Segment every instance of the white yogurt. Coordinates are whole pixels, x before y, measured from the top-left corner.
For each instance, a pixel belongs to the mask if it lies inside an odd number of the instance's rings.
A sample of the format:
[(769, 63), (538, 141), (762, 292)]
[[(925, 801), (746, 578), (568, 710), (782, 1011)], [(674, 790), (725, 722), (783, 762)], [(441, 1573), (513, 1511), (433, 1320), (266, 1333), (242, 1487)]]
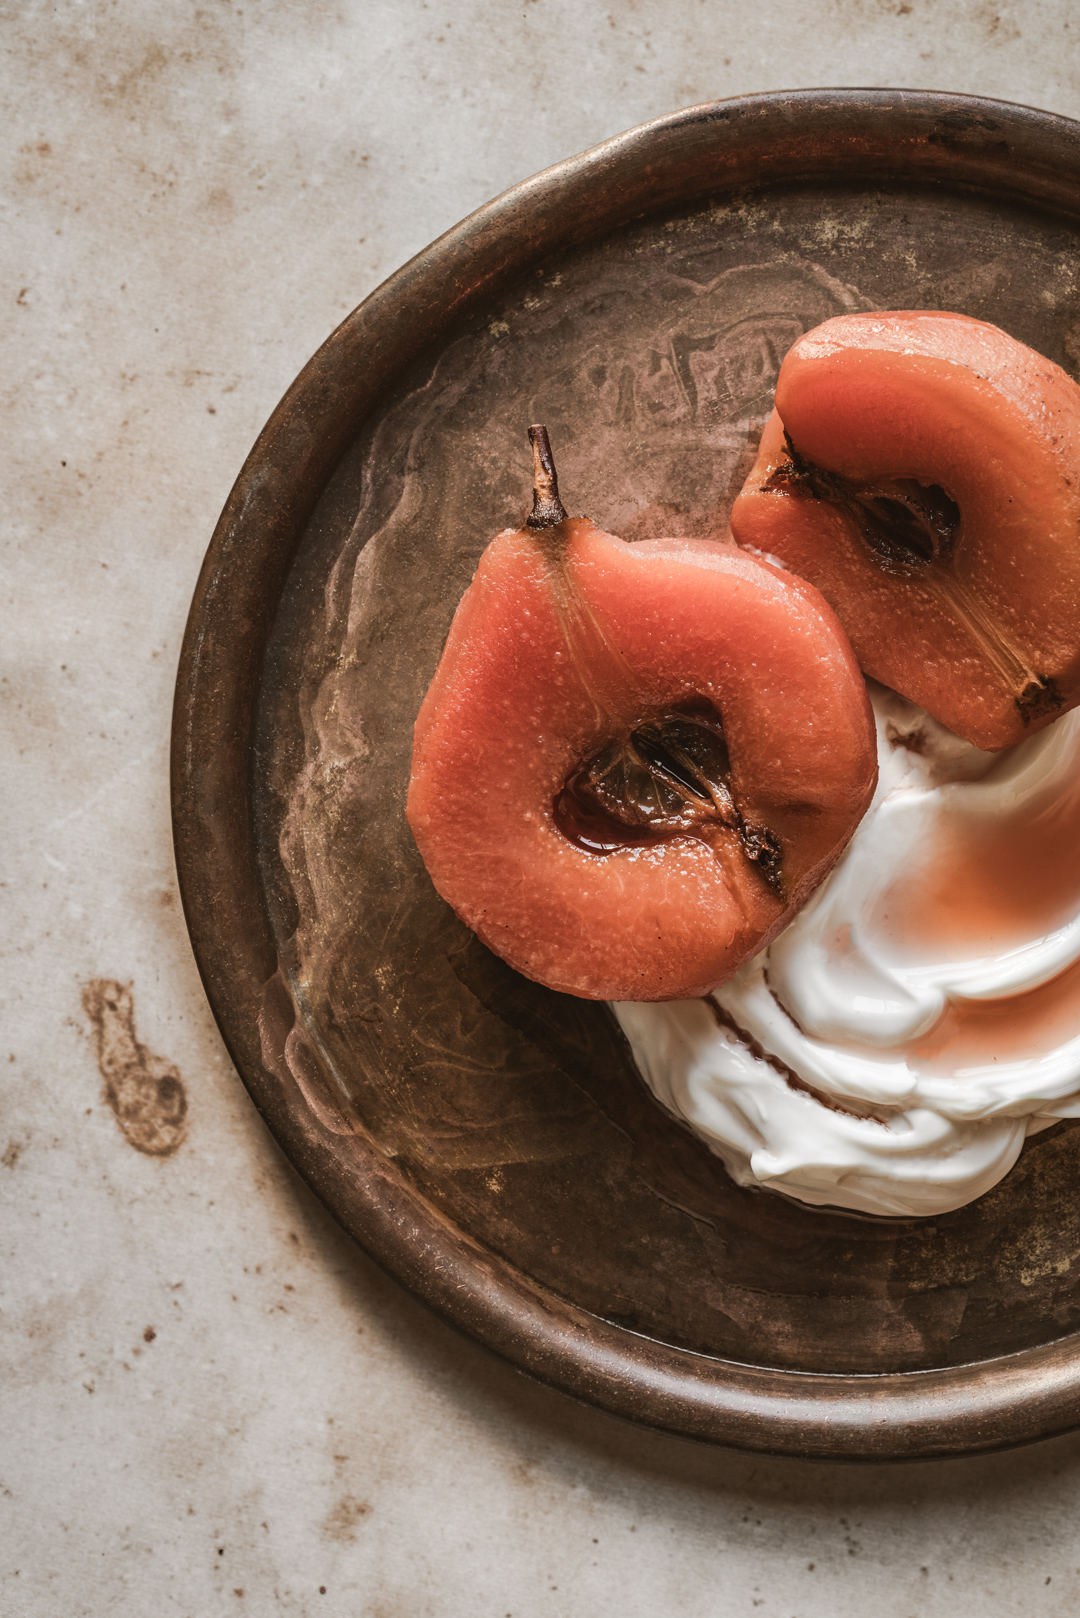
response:
[(1027, 1134), (1080, 1112), (1080, 709), (1000, 755), (981, 752), (893, 693), (872, 685), (881, 779), (873, 802), (838, 866), (785, 932), (708, 1000), (617, 1004), (614, 1009), (651, 1091), (717, 1153), (738, 1182), (773, 1187), (803, 1201), (889, 1215), (934, 1215), (962, 1205), (986, 1191), (1010, 1170)]

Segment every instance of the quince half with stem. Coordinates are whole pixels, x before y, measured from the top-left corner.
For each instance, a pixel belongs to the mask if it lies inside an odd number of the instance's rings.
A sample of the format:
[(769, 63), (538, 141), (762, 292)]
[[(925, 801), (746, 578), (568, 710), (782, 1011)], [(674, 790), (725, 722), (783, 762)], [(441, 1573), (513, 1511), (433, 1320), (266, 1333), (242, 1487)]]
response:
[(533, 427), (534, 508), (523, 526), (499, 533), (488, 546), (454, 617), (443, 654), (417, 719), (406, 814), (434, 886), (487, 946), (528, 977), (571, 994), (595, 999), (661, 1000), (706, 994), (778, 933), (834, 864), (871, 799), (877, 774), (874, 726), (859, 665), (832, 611), (811, 584), (725, 544), (681, 538), (626, 543), (581, 518), (569, 518), (559, 498), (546, 430)]

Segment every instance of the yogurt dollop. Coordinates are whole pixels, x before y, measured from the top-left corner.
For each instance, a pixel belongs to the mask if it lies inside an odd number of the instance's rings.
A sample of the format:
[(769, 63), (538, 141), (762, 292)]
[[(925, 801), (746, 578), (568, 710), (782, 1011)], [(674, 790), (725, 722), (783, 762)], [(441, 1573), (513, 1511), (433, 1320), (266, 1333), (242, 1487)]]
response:
[(707, 1000), (617, 1004), (614, 1009), (647, 1084), (660, 1102), (704, 1139), (739, 1183), (770, 1186), (805, 1202), (887, 1215), (936, 1215), (975, 1199), (1009, 1172), (1027, 1135), (1080, 1111), (1080, 709), (1002, 754), (980, 752), (895, 693), (870, 684), (877, 725), (880, 775), (876, 796), (839, 864), (785, 932)]

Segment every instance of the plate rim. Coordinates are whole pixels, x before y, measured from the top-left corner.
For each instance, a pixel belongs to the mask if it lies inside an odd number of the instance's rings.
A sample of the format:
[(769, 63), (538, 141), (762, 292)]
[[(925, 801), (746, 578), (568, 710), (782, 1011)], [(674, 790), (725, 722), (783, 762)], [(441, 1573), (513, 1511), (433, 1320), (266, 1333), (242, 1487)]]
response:
[(266, 995), (279, 967), (251, 839), (252, 747), (263, 651), (297, 545), (319, 495), (346, 447), (402, 367), (519, 273), (532, 255), (549, 255), (612, 231), (637, 216), (742, 188), (836, 177), (937, 182), (1080, 216), (1080, 122), (1017, 104), (937, 91), (826, 88), (708, 102), (649, 121), (534, 175), (476, 210), (389, 277), (335, 329), (286, 391), (243, 465), (210, 541), (192, 601), (179, 660), (171, 742), (172, 819), (178, 880), (192, 948), (213, 1013), (237, 1071), (284, 1154), (332, 1215), (383, 1268), (451, 1324), (533, 1377), (587, 1403), (660, 1431), (752, 1451), (811, 1459), (897, 1460), (971, 1454), (1043, 1438), (1080, 1426), (1080, 1333), (987, 1360), (922, 1371), (844, 1374), (759, 1367), (679, 1349), (606, 1321), (547, 1290), (454, 1225), (389, 1161), (359, 1120), (343, 1132), (327, 1108), (315, 1106), (280, 1060), (291, 1020), (266, 1016)]

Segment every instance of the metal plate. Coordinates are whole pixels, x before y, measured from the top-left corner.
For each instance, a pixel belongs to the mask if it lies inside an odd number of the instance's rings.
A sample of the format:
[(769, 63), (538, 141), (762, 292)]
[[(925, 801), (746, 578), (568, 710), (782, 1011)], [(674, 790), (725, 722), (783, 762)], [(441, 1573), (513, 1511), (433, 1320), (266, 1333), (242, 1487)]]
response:
[(480, 210), (390, 279), (335, 332), (289, 390), (246, 463), (210, 545), (190, 617), (179, 673), (173, 751), (177, 859), (191, 936), (213, 1008), (242, 1077), (286, 1154), (343, 1225), (395, 1276), (460, 1328), (547, 1383), (644, 1424), (720, 1443), (814, 1458), (949, 1455), (1033, 1439), (1080, 1424), (1080, 1131), (1065, 1124), (1034, 1138), (1007, 1179), (972, 1206), (930, 1221), (876, 1220), (813, 1210), (732, 1184), (718, 1162), (650, 1100), (607, 1008), (557, 995), (519, 977), (486, 951), (433, 893), (402, 816), (413, 723), (455, 607), (489, 538), (528, 509), (527, 423), (549, 423), (567, 504), (623, 536), (722, 533), (786, 349), (800, 332), (847, 308), (951, 308), (995, 322), (1075, 373), (1080, 355), (1080, 125), (1006, 104), (924, 93), (841, 91), (769, 96), (696, 108), (649, 124), (540, 175)]

